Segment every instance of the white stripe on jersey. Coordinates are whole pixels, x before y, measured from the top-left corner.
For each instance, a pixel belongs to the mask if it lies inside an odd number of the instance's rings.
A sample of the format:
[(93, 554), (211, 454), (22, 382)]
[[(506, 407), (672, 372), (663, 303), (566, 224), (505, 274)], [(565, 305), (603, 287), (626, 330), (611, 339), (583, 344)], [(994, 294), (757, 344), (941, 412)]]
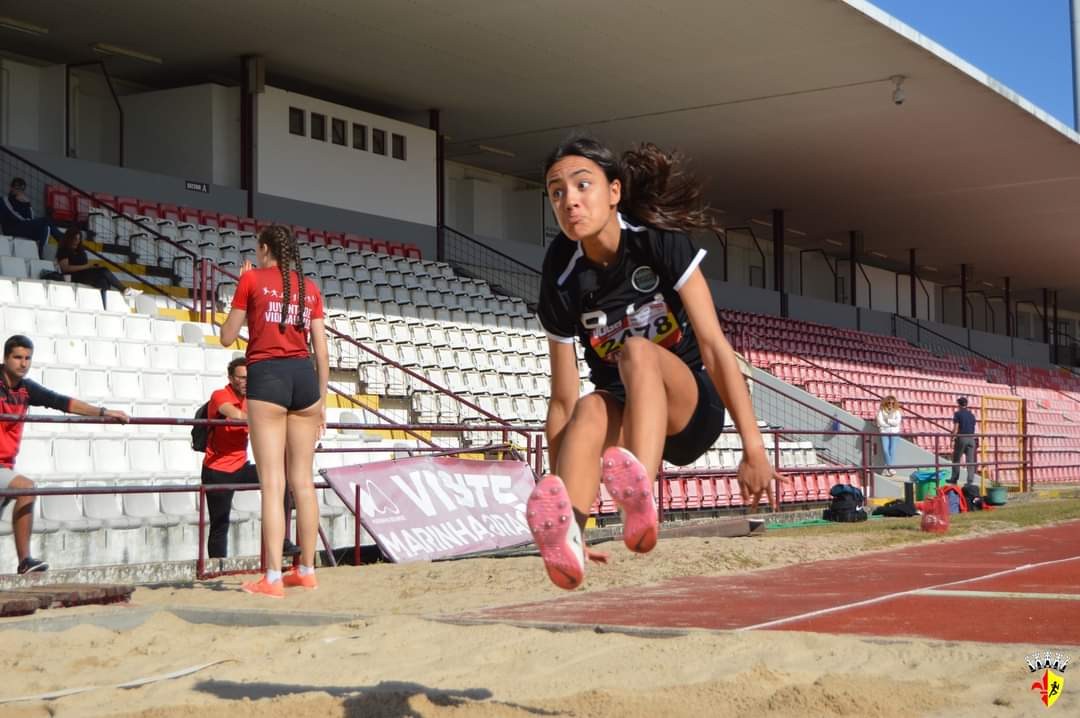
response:
[[(557, 286), (561, 286), (569, 277), (577, 262), (584, 255), (580, 242), (579, 242), (575, 252), (572, 256), (568, 264), (557, 280)], [(617, 213), (620, 230), (626, 230), (637, 233), (647, 231), (647, 227), (629, 224), (625, 219), (621, 213)]]

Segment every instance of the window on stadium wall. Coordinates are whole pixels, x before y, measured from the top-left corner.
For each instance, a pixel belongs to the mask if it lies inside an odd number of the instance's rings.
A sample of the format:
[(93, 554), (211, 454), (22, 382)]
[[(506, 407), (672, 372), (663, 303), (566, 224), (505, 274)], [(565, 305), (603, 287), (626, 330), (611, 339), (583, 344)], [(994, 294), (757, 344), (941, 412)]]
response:
[(331, 122), (331, 140), (334, 144), (343, 146), (346, 145), (346, 125), (345, 121), (334, 117)]
[(381, 155), (386, 155), (386, 131), (381, 129), (372, 129), (372, 152)]
[(293, 107), (289, 107), (289, 130), (290, 134), (302, 136), (306, 135), (305, 120), (305, 110)]
[(393, 132), (392, 137), (392, 157), (402, 161), (406, 160), (406, 140), (405, 136)]
[(353, 133), (352, 138), (352, 145), (355, 150), (367, 151), (368, 147), (368, 129), (366, 125), (357, 123), (353, 123), (352, 128)]
[(320, 141), (326, 141), (326, 119), (325, 115), (315, 113), (311, 113), (310, 122), (311, 120), (311, 138)]

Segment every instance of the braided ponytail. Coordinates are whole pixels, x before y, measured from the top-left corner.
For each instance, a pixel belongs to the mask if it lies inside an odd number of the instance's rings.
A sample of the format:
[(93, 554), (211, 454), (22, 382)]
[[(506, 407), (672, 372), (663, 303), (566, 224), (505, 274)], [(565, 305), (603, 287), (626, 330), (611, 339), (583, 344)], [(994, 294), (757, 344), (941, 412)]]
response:
[(299, 251), (298, 244), (294, 237), (290, 237), (290, 245), (291, 263), (297, 274), (299, 287), (297, 316), (295, 324), (296, 328), (303, 333), (305, 329), (306, 290), (302, 262)]

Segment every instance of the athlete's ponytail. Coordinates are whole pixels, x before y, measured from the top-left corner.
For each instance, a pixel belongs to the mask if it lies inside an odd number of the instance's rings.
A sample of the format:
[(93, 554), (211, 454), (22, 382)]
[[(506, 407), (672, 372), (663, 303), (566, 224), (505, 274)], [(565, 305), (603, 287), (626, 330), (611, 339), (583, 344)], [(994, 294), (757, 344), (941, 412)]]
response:
[(648, 225), (661, 229), (679, 231), (698, 229), (716, 230), (720, 228), (701, 201), (701, 186), (695, 177), (685, 170), (683, 157), (677, 153), (666, 153), (652, 143), (644, 143), (626, 152), (617, 160), (611, 150), (594, 139), (583, 136), (572, 136), (563, 142), (549, 155), (544, 168), (545, 175), (556, 162), (568, 156), (580, 156), (595, 162), (604, 172), (609, 182), (619, 179), (622, 185), (620, 211)]

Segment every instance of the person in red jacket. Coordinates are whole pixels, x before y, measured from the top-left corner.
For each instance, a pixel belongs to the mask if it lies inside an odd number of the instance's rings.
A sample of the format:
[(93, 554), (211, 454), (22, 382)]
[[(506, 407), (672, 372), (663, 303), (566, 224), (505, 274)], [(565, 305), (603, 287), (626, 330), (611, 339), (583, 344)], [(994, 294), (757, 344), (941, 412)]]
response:
[[(247, 410), (250, 436), (262, 492), (262, 529), (267, 571), (259, 581), (243, 584), (244, 591), (279, 598), (284, 596), (284, 586), (317, 587), (314, 564), (318, 525), (318, 511), (312, 473), (315, 444), (325, 424), (325, 406), (329, 369), (322, 297), (317, 285), (304, 279), (297, 241), (286, 227), (273, 225), (259, 234), (257, 249), (258, 269), (245, 262), (230, 311), (219, 337), (226, 347), (238, 339), (242, 327), (248, 326), (248, 342), (246, 353), (248, 363)], [(281, 570), (284, 523), (281, 509), (286, 481), (295, 499), (301, 556), (299, 567), (283, 577)]]
[[(14, 335), (5, 340), (2, 372), (0, 370), (0, 414), (22, 417), (26, 415), (30, 406), (40, 406), (83, 416), (111, 417), (126, 423), (129, 416), (122, 411), (105, 409), (56, 393), (25, 377), (32, 365), (33, 343), (27, 336)], [(0, 421), (0, 489), (33, 489), (34, 482), (18, 473), (14, 465), (20, 447), (24, 425), (22, 421)], [(17, 570), (20, 574), (46, 570), (48, 565), (32, 557), (29, 552), (33, 518), (33, 496), (17, 496), (11, 521), (19, 564)], [(0, 499), (0, 509), (9, 501), (9, 496)]]

